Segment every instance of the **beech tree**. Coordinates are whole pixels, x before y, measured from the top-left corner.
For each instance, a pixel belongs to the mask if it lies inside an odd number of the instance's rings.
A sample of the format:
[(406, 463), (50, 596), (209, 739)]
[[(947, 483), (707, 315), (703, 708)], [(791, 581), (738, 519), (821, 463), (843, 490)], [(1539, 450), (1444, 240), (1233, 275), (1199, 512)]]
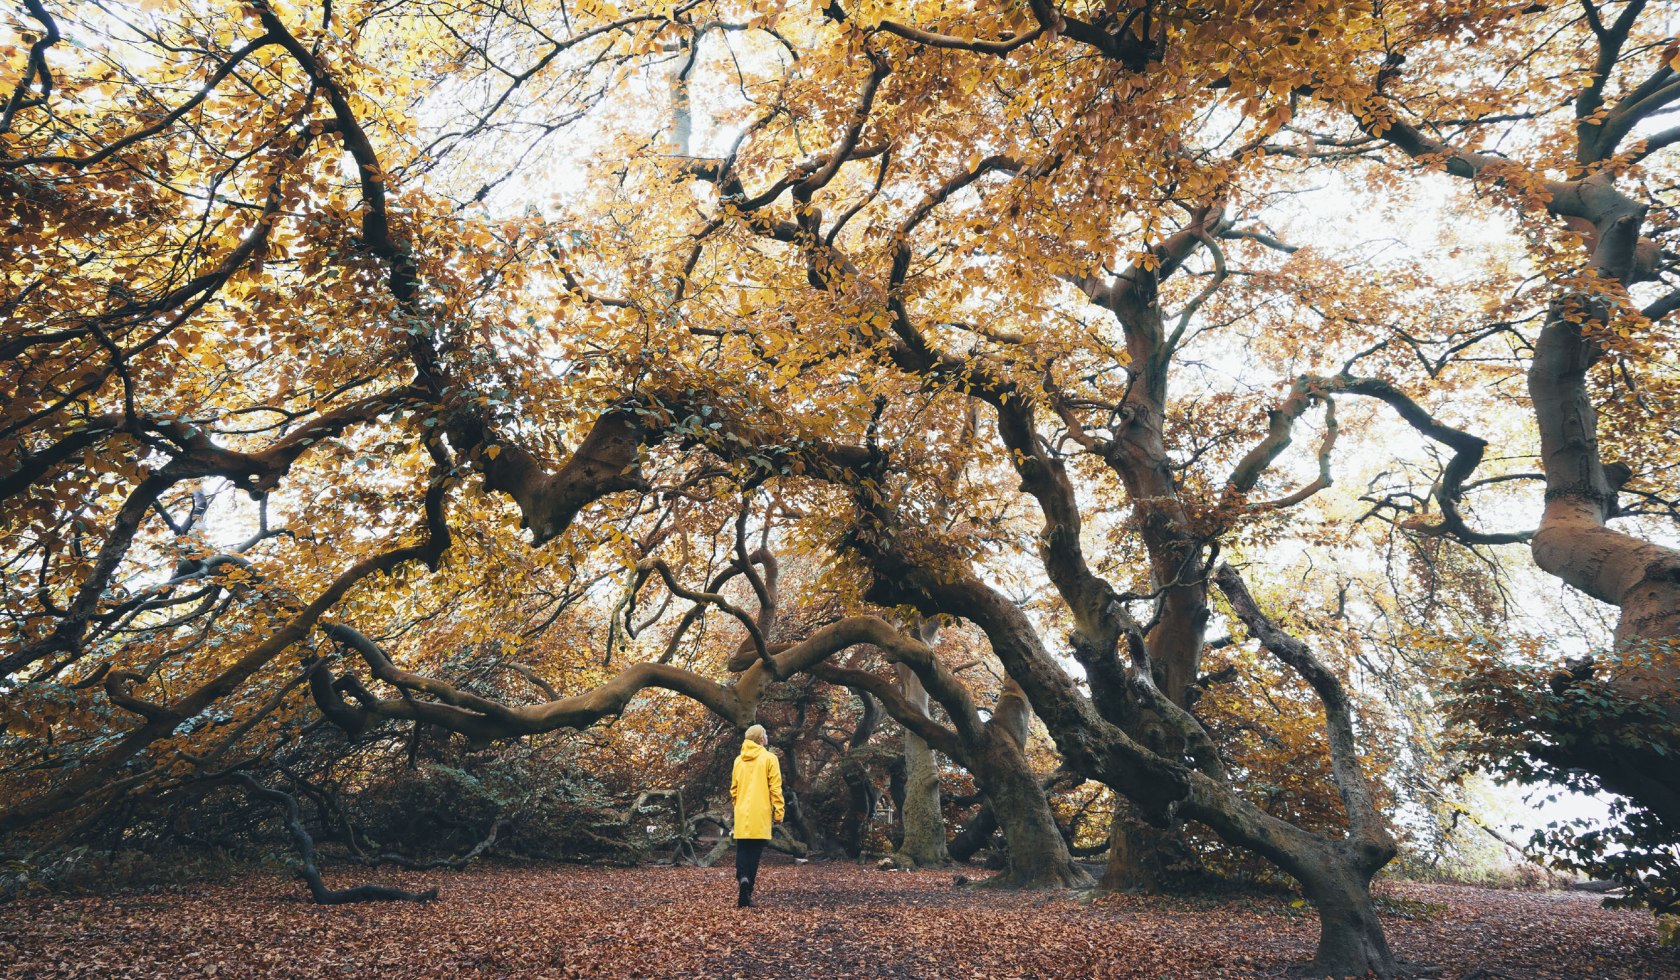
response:
[[(1540, 442), (1539, 467), (1546, 500), (1532, 532), (1524, 533), (1537, 566), (1619, 612), (1613, 653), (1605, 666), (1611, 691), (1653, 704), (1672, 726), (1680, 714), (1680, 678), (1673, 648), (1679, 557), (1664, 530), (1641, 526), (1639, 510), (1618, 503), (1630, 485), (1635, 499), (1668, 500), (1662, 450), (1648, 442), (1660, 432), (1672, 377), (1672, 345), (1661, 326), (1680, 306), (1680, 293), (1672, 290), (1675, 257), (1664, 151), (1680, 140), (1680, 130), (1651, 126), (1680, 98), (1672, 15), (1632, 2), (1618, 5), (1585, 3), (1548, 21), (1577, 35), (1557, 56), (1568, 73), (1563, 99), (1514, 86), (1477, 106), (1486, 116), (1509, 115), (1509, 120), (1473, 121), (1442, 139), (1431, 117), (1467, 95), (1402, 113), (1397, 109), (1412, 71), (1396, 70), (1382, 113), (1362, 127), (1397, 157), (1428, 162), (1515, 210), (1541, 240), (1537, 269), (1547, 282), (1544, 292), (1526, 299), (1543, 310), (1526, 369), (1527, 392)], [(1671, 830), (1680, 829), (1680, 793), (1666, 738), (1622, 740), (1611, 751), (1579, 737), (1579, 725), (1566, 715), (1559, 719), (1536, 718), (1528, 750), (1560, 769), (1585, 768), (1606, 788), (1634, 800)], [(1605, 458), (1599, 431), (1600, 405), (1612, 406), (1610, 442), (1623, 458)], [(1479, 148), (1508, 136), (1526, 151), (1496, 158)], [(1467, 478), (1484, 440), (1461, 440)]]
[[(1373, 522), (1425, 549), (1447, 543), (1504, 568), (1524, 543), (1539, 567), (1622, 613), (1603, 683), (1672, 721), (1675, 702), (1668, 401), (1671, 197), (1662, 115), (1680, 95), (1670, 26), (1643, 4), (1370, 4), (1026, 6), (523, 3), (302, 4), (269, 0), (204, 11), (26, 1), (1, 52), (15, 76), (0, 114), (0, 198), (8, 203), (1, 418), (6, 833), (265, 756), (293, 717), (322, 717), (350, 738), (399, 721), (492, 742), (591, 724), (676, 695), (744, 728), (773, 687), (805, 674), (860, 692), (905, 729), (906, 855), (919, 865), (943, 860), (932, 751), (970, 771), (1008, 841), (1007, 885), (1085, 885), (1026, 752), (1035, 715), (1071, 772), (1114, 789), (1155, 831), (1115, 821), (1110, 882), (1148, 880), (1145, 855), (1190, 820), (1292, 875), (1324, 923), (1314, 968), (1347, 976), (1396, 971), (1368, 887), (1398, 848), (1360, 745), (1359, 693), (1269, 572), (1315, 541), (1373, 554)], [(1265, 806), (1200, 715), (1211, 623), (1270, 658), (1316, 699), (1339, 813), (1314, 827)], [(1371, 263), (1338, 234), (1289, 215), (1298, 200), (1352, 211), (1435, 188), (1410, 173), (1432, 168), (1460, 181), (1520, 233), (1467, 284), (1438, 262)], [(1561, 713), (1519, 720), (1515, 751), (1588, 772), (1674, 828), (1676, 791), (1661, 738), (1594, 744)], [(990, 710), (932, 641), (931, 624), (977, 632), (1006, 675)], [(472, 643), (530, 686), (520, 699), (446, 679), (448, 648)], [(1349, 507), (1337, 474), (1413, 448), (1402, 478)], [(1498, 505), (1533, 510), (1531, 530), (1483, 523)], [(1419, 621), (1415, 636), (1449, 659), (1459, 638)], [(1604, 461), (1596, 413), (1614, 419), (1621, 465)], [(786, 601), (782, 563), (817, 568)], [(1306, 188), (1328, 174), (1346, 187), (1328, 206)]]

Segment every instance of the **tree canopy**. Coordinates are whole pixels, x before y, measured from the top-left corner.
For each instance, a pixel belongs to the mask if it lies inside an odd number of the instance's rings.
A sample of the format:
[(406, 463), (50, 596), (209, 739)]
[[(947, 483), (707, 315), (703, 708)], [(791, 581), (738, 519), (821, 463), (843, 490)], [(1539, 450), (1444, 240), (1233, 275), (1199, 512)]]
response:
[[(1624, 875), (1657, 908), (1672, 908), (1680, 814), (1675, 432), (1680, 24), (1665, 4), (1384, 2), (849, 3), (258, 0), (215, 6), (23, 0), (1, 35), (0, 194), (6, 248), (0, 290), (1, 829), (36, 835), (74, 826), (104, 805), (209, 778), (244, 779), (323, 730), (350, 744), (406, 726), (491, 744), (622, 719), (651, 772), (661, 746), (716, 719), (742, 728), (792, 684), (851, 690), (863, 746), (877, 704), (915, 740), (969, 772), (1009, 840), (1011, 883), (1080, 885), (1031, 716), (1067, 773), (1121, 799), (1108, 838), (1110, 882), (1150, 876), (1145, 859), (1187, 824), (1295, 879), (1324, 919), (1317, 966), (1346, 973), (1395, 970), (1367, 886), (1407, 840), (1401, 811), (1441, 800), (1441, 778), (1460, 765), (1618, 794)], [(1588, 866), (1604, 846), (1571, 840)]]

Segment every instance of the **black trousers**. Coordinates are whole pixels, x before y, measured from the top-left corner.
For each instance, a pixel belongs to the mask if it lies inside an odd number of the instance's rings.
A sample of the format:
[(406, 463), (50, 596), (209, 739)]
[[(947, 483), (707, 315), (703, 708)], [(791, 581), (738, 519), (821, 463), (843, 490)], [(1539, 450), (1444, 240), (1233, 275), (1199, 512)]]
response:
[(741, 887), (744, 894), (749, 895), (755, 882), (762, 855), (768, 843), (767, 839), (736, 839), (735, 865), (737, 882), (746, 881)]

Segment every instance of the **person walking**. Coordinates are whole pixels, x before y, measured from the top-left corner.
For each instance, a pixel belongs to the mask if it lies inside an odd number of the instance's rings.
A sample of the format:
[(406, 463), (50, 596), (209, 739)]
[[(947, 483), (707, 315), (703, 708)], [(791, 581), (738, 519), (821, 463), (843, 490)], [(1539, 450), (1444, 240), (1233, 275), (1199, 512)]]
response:
[(784, 815), (781, 772), (778, 759), (766, 748), (767, 736), (763, 725), (755, 724), (747, 729), (740, 753), (733, 766), (731, 792), (734, 809), (733, 833), (736, 844), (736, 876), (738, 887), (738, 907), (753, 907), (752, 894), (762, 854), (772, 835), (773, 823), (781, 821)]

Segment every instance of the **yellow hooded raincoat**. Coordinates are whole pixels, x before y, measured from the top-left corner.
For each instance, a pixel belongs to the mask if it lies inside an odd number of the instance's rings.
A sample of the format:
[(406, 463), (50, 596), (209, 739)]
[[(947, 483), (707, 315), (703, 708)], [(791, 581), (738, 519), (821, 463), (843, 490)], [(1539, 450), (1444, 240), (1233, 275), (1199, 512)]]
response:
[(734, 806), (734, 838), (739, 839), (769, 839), (772, 835), (772, 821), (781, 821), (785, 813), (780, 766), (776, 756), (754, 741), (749, 739), (743, 741), (741, 752), (733, 766), (731, 793)]

